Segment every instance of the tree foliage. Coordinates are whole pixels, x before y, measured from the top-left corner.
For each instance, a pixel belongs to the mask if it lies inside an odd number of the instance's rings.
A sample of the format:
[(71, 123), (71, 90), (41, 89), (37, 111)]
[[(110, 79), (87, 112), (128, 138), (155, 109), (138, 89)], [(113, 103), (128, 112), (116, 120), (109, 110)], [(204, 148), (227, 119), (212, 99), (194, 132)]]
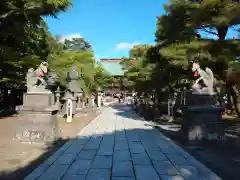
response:
[(67, 82), (66, 79), (67, 72), (71, 71), (73, 67), (78, 71), (80, 75), (79, 80), (79, 87), (83, 88), (85, 95), (92, 91), (96, 91), (99, 88), (103, 88), (108, 82), (109, 76), (100, 65), (96, 63), (91, 47), (90, 43), (84, 40), (84, 38), (74, 38), (70, 40), (66, 39), (62, 44), (60, 41), (58, 45), (61, 50), (56, 52), (54, 56), (49, 58), (50, 67), (57, 73), (60, 78), (60, 83), (65, 86)]
[(9, 0), (0, 2), (0, 60), (0, 85), (7, 84), (12, 84), (23, 87), (25, 86), (25, 79), (26, 73), (29, 68), (35, 68), (43, 61), (48, 61), (50, 65), (50, 70), (55, 72), (59, 75), (61, 84), (66, 85), (66, 74), (74, 65), (81, 75), (82, 80), (78, 84), (84, 84), (85, 93), (92, 91), (97, 86), (103, 86), (104, 82), (101, 78), (107, 78), (107, 76), (100, 67), (96, 67), (91, 45), (83, 38), (75, 38), (71, 40), (65, 40), (64, 42), (60, 42), (58, 38), (53, 37), (51, 33), (48, 31), (48, 27), (44, 19), (47, 15), (53, 18), (57, 18), (58, 13), (64, 12), (71, 7), (71, 0), (41, 0), (43, 1), (35, 0)]
[(0, 60), (1, 58), (0, 67), (0, 81), (5, 81), (22, 82), (24, 79), (25, 73), (28, 68), (36, 66), (40, 61), (46, 60), (50, 52), (50, 47), (49, 40), (52, 38), (48, 31), (47, 26), (43, 19), (44, 16), (51, 16), (56, 17), (58, 13), (66, 10), (71, 4), (71, 0), (46, 0), (42, 1), (30, 0), (21, 0), (17, 1), (13, 0), (7, 1), (1, 1), (0, 4), (1, 9), (0, 18)]
[(203, 0), (199, 1), (181, 0), (171, 0), (168, 4), (164, 5), (165, 13), (157, 18), (156, 29), (156, 43), (154, 46), (146, 45), (140, 45), (133, 47), (130, 51), (129, 58), (123, 61), (125, 72), (125, 79), (131, 82), (136, 91), (140, 92), (144, 91), (150, 93), (176, 89), (183, 87), (188, 87), (193, 77), (190, 70), (188, 61), (190, 57), (198, 57), (202, 66), (208, 66), (212, 68), (217, 79), (225, 82), (230, 90), (233, 100), (236, 95), (233, 90), (234, 83), (229, 84), (223, 74), (230, 69), (238, 69), (239, 63), (236, 59), (240, 56), (240, 50), (239, 39), (235, 38), (227, 38), (227, 35), (230, 30), (239, 33), (240, 15), (240, 5), (237, 1), (229, 0)]

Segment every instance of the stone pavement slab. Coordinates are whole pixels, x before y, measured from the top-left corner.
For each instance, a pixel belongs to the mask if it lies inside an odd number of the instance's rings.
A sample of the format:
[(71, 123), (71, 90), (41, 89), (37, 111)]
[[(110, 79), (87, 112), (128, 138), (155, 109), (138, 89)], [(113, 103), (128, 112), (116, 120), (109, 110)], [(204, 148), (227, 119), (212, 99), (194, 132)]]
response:
[(87, 160), (91, 160), (94, 159), (95, 155), (97, 151), (98, 150), (82, 150), (77, 157), (77, 159)]
[(113, 177), (134, 177), (134, 173), (132, 163), (131, 161), (117, 161), (113, 163), (112, 174)]
[(70, 165), (63, 165), (53, 164), (53, 165), (49, 167), (49, 169), (42, 174), (43, 175), (39, 177), (38, 180), (45, 180), (49, 179), (54, 180), (61, 179), (61, 178), (66, 172), (69, 166)]
[(150, 166), (143, 166), (137, 165), (135, 166), (136, 178), (138, 180), (145, 180), (149, 179), (154, 180), (159, 180), (159, 177), (156, 171), (153, 166), (149, 165)]
[(75, 161), (74, 162), (70, 167), (67, 172), (68, 174), (75, 175), (86, 175), (91, 167), (92, 161), (93, 160), (85, 160), (79, 159)]
[(86, 175), (71, 175), (68, 174), (64, 175), (65, 176), (61, 179), (64, 180), (85, 180), (86, 179)]
[(97, 155), (94, 159), (93, 163), (92, 164), (92, 168), (101, 169), (105, 169), (109, 168), (109, 170), (112, 166), (112, 156), (99, 156)]
[(111, 176), (110, 171), (110, 169), (90, 169), (90, 170), (87, 176), (86, 180), (110, 180), (110, 174)]
[(112, 180), (135, 180), (135, 178), (133, 177), (112, 177)]
[(121, 150), (123, 151), (118, 151), (114, 152), (114, 161), (120, 161), (118, 162), (123, 161), (131, 161), (131, 159), (130, 152), (127, 150)]
[(132, 160), (134, 165), (151, 165), (151, 162), (147, 154), (146, 153), (143, 153), (139, 154), (132, 154)]
[(28, 180), (83, 180), (149, 180), (220, 180), (220, 178), (169, 139), (151, 125), (151, 122), (145, 121), (139, 117), (126, 106), (121, 106), (114, 108), (108, 107), (97, 119), (93, 121), (80, 132), (76, 138), (68, 142), (51, 157), (32, 172), (29, 176), (24, 179)]
[(167, 157), (163, 154), (165, 153), (163, 153), (159, 150), (151, 150), (147, 151), (149, 158), (153, 161), (165, 161), (163, 160), (167, 161)]
[(158, 174), (163, 175), (176, 175), (180, 174), (178, 170), (174, 167), (172, 163), (168, 161), (154, 161), (153, 164), (154, 162), (154, 166), (155, 168), (158, 173)]

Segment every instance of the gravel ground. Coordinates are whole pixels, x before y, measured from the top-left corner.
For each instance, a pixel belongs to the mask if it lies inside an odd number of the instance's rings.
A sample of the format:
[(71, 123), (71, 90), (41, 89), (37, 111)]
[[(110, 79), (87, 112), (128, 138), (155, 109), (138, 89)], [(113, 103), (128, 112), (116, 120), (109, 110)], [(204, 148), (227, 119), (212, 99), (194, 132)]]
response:
[(0, 167), (0, 179), (15, 180), (21, 180), (24, 176), (28, 174), (34, 169), (42, 162), (52, 154), (67, 141), (73, 137), (84, 127), (92, 120), (100, 114), (101, 110), (93, 113), (86, 110), (86, 114), (82, 116), (74, 118), (73, 123), (68, 123), (63, 119), (59, 118), (58, 120), (60, 131), (60, 135), (61, 139), (60, 139), (52, 145), (48, 147), (48, 148), (36, 145), (23, 144), (13, 139), (13, 134), (15, 134), (14, 130), (17, 125), (18, 120), (17, 115), (13, 115), (8, 117), (4, 117), (0, 118), (0, 162), (1, 166)]

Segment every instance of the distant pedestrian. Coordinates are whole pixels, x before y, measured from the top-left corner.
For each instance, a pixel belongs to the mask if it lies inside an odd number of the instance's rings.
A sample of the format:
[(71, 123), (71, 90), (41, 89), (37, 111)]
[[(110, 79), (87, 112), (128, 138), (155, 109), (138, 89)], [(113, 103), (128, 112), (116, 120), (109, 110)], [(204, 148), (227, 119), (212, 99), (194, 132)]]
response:
[(93, 113), (95, 109), (95, 96), (93, 95), (91, 95), (90, 99), (91, 103), (91, 107)]
[(117, 94), (118, 101), (120, 104), (121, 100), (121, 96), (120, 93)]

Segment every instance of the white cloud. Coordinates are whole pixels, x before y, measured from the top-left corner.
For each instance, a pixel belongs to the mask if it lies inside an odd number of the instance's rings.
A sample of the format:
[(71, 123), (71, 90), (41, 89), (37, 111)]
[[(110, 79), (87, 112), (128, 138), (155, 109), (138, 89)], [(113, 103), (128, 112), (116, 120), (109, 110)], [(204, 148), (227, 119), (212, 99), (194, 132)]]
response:
[(63, 42), (67, 39), (68, 40), (72, 40), (74, 38), (82, 38), (82, 36), (80, 34), (76, 33), (74, 34), (70, 34), (65, 36), (61, 36), (59, 39), (60, 42), (63, 43), (65, 43)]
[(131, 49), (134, 45), (138, 45), (140, 43), (136, 42), (130, 43), (126, 42), (122, 42), (116, 45), (116, 50), (120, 51), (123, 50), (127, 50)]

